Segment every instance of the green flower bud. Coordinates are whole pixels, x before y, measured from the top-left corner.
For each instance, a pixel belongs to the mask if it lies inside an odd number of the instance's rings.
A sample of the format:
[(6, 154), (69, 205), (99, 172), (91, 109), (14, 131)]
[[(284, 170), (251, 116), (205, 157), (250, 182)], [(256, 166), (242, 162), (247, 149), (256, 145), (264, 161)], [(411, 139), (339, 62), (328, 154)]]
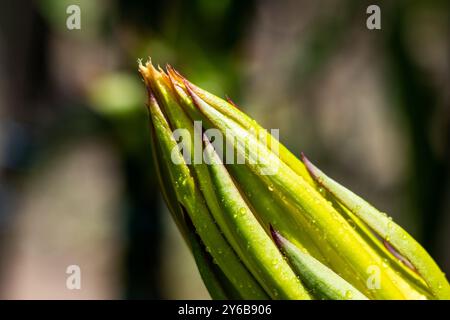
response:
[(430, 256), (410, 235), (388, 217), (375, 209), (366, 202), (328, 177), (304, 157), (300, 160), (290, 152), (273, 136), (236, 107), (234, 103), (219, 98), (189, 82), (171, 67), (157, 70), (148, 62), (138, 66), (147, 88), (153, 151), (163, 195), (176, 223), (192, 251), (202, 277), (212, 297), (218, 299), (450, 299), (450, 287), (444, 275)]

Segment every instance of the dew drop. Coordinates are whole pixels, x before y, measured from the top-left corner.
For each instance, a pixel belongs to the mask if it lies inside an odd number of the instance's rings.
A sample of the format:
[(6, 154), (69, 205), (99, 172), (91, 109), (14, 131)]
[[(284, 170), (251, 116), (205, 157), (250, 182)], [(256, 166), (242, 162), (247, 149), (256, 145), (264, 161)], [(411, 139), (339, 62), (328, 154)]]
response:
[(345, 297), (347, 300), (351, 300), (353, 297), (353, 293), (349, 290), (348, 289), (345, 293)]
[(269, 185), (268, 188), (268, 190), (272, 192), (274, 189), (273, 185)]

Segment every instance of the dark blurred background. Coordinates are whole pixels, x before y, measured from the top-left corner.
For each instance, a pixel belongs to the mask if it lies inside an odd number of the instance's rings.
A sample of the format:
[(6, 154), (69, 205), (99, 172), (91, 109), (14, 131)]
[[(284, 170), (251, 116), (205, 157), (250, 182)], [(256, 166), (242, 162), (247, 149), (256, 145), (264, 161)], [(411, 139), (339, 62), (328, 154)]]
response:
[[(392, 216), (425, 246), (446, 272), (450, 272), (450, 126), (449, 27), (450, 1), (285, 0), (281, 1), (197, 0), (132, 1), (118, 0), (3, 1), (0, 5), (0, 298), (48, 298), (208, 298), (189, 252), (178, 234), (160, 197), (152, 162), (143, 84), (137, 73), (137, 59), (151, 56), (155, 64), (170, 63), (195, 83), (221, 96), (228, 95), (266, 128), (280, 128), (280, 138), (297, 156), (302, 150), (323, 170)], [(80, 265), (82, 274), (82, 290), (67, 290), (66, 285), (66, 267), (73, 264)], [(81, 7), (81, 30), (68, 30), (66, 9), (71, 3)], [(368, 30), (366, 8), (377, 3), (381, 9), (381, 30)]]

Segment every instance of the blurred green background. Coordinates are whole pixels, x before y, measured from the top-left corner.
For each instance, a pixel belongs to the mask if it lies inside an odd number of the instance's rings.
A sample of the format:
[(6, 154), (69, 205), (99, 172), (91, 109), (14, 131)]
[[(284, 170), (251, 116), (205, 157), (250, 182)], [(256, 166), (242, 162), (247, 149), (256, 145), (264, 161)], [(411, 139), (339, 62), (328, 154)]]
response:
[[(137, 72), (137, 59), (151, 56), (154, 63), (163, 65), (169, 63), (195, 83), (222, 97), (226, 94), (266, 128), (280, 128), (280, 139), (297, 155), (302, 151), (327, 173), (391, 215), (427, 248), (446, 272), (450, 272), (450, 131), (449, 24), (450, 5), (448, 1), (252, 0), (129, 1), (121, 0), (20, 0), (0, 3), (0, 298), (36, 299), (208, 298), (191, 256), (173, 224), (158, 191), (150, 150), (144, 88)], [(80, 265), (82, 274), (81, 290), (67, 290), (66, 285), (66, 267), (73, 264)], [(381, 30), (368, 30), (366, 9), (371, 3), (381, 6)], [(68, 30), (66, 7), (75, 3), (81, 7), (81, 30)]]

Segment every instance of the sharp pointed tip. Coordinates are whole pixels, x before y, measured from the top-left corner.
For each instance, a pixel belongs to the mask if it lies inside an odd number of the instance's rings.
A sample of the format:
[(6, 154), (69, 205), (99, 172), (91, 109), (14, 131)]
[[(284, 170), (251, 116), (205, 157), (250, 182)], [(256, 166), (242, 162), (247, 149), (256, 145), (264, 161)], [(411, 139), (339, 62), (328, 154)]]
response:
[(182, 82), (183, 79), (185, 79), (184, 77), (180, 75), (180, 73), (169, 64), (166, 64), (166, 70), (169, 76), (170, 75), (174, 81), (178, 82)]
[(188, 93), (194, 101), (196, 104), (196, 100), (198, 99), (198, 97), (193, 90), (190, 84), (187, 80), (183, 78), (182, 80)]
[(227, 95), (225, 95), (226, 101), (230, 104), (232, 105), (238, 109), (239, 109), (238, 105)]
[(151, 108), (156, 108), (158, 107), (158, 103), (156, 98), (151, 90), (149, 88), (148, 93), (148, 103), (146, 105), (148, 110), (153, 109)]
[(317, 167), (314, 166), (312, 162), (308, 159), (304, 153), (305, 152), (301, 152), (301, 159), (305, 166), (308, 171), (313, 178), (316, 179), (320, 172)]
[(148, 93), (149, 101), (151, 103), (157, 105), (158, 103), (158, 102), (154, 94), (150, 89)]
[(151, 60), (150, 56), (144, 65), (140, 59), (139, 61), (139, 71), (144, 79), (147, 85), (148, 86), (160, 73), (159, 71), (155, 69), (151, 61)]
[(406, 258), (398, 252), (399, 251), (395, 249), (393, 245), (391, 245), (388, 241), (384, 239), (383, 242), (383, 244), (388, 251), (396, 258), (413, 271), (417, 273), (418, 272), (414, 265)]
[(308, 171), (311, 173), (311, 170), (312, 164), (306, 156), (304, 152), (302, 151), (300, 154), (301, 160), (305, 165)]
[(271, 235), (272, 238), (277, 246), (277, 247), (281, 248), (282, 246), (282, 237), (277, 230), (276, 231), (272, 225), (273, 224), (269, 224), (269, 228)]
[(306, 156), (304, 152), (302, 150), (300, 153), (302, 162), (309, 162), (309, 161)]
[(183, 82), (185, 86), (186, 90), (188, 94), (191, 98), (194, 104), (199, 110), (203, 110), (204, 108), (201, 104), (205, 102), (194, 92), (194, 90), (191, 85), (187, 80), (183, 79)]
[(274, 229), (272, 224), (269, 224), (269, 229), (272, 236), (274, 238), (277, 236), (276, 233), (275, 229)]
[(159, 75), (160, 76), (164, 79), (168, 76), (167, 75), (164, 69), (158, 64), (156, 69), (155, 67), (154, 70), (155, 74)]
[(167, 79), (168, 77), (169, 82), (173, 89), (175, 89), (175, 86), (176, 84), (174, 79), (173, 76), (169, 70), (168, 69), (167, 75)]
[(170, 64), (166, 64), (166, 68), (167, 74), (170, 80), (171, 81), (174, 88), (176, 83), (179, 87), (181, 84), (181, 80), (179, 76), (177, 74), (175, 70)]
[(148, 75), (147, 64), (144, 65), (141, 58), (137, 59), (138, 66), (138, 70), (141, 75), (144, 79), (145, 82), (146, 78), (147, 73)]
[(183, 77), (182, 81), (183, 83), (189, 91), (192, 91), (192, 89), (189, 82), (185, 79)]
[(165, 67), (168, 74), (171, 74), (175, 73), (174, 69), (168, 62)]
[(174, 71), (173, 67), (169, 64), (167, 64), (166, 67), (166, 72), (169, 80), (173, 88), (175, 89), (176, 85), (180, 87), (180, 80), (177, 75)]
[(172, 70), (179, 78), (184, 79), (186, 79), (178, 72), (179, 71), (173, 68), (172, 69)]
[(150, 72), (153, 68), (154, 69), (152, 62), (151, 57), (148, 57), (145, 63), (142, 63), (142, 59), (140, 59), (140, 68), (142, 68), (146, 70), (148, 71), (146, 72)]

